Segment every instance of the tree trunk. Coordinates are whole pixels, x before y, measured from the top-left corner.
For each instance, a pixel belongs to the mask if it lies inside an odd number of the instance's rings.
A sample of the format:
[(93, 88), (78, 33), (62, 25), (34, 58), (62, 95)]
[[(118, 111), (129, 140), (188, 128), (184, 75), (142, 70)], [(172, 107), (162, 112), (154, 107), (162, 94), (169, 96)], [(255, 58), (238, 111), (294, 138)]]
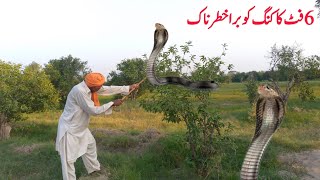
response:
[(12, 128), (11, 127), (7, 122), (7, 120), (5, 116), (6, 115), (0, 114), (0, 140), (7, 139), (10, 137), (10, 132)]

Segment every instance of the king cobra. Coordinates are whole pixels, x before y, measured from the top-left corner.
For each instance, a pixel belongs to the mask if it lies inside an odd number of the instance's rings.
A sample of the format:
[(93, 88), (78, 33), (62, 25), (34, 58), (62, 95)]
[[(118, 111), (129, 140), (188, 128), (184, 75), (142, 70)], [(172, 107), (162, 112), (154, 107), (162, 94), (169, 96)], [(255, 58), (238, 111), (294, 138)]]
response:
[(261, 159), (268, 144), (273, 134), (279, 127), (283, 118), (285, 111), (285, 107), (284, 103), (277, 93), (267, 85), (260, 85), (258, 89), (259, 98), (256, 104), (256, 126), (255, 133), (253, 137), (252, 142), (246, 154), (244, 161), (242, 165), (241, 173), (241, 179), (249, 180), (258, 179), (258, 173)]
[(213, 81), (202, 81), (192, 82), (186, 79), (179, 77), (163, 77), (159, 78), (155, 76), (155, 62), (157, 57), (162, 49), (166, 43), (168, 39), (168, 32), (165, 27), (161, 24), (160, 23), (156, 23), (155, 25), (156, 29), (154, 33), (154, 44), (153, 49), (150, 55), (149, 59), (147, 63), (147, 77), (150, 83), (154, 85), (158, 85), (173, 84), (180, 85), (193, 89), (204, 89), (213, 90), (218, 88), (218, 85)]

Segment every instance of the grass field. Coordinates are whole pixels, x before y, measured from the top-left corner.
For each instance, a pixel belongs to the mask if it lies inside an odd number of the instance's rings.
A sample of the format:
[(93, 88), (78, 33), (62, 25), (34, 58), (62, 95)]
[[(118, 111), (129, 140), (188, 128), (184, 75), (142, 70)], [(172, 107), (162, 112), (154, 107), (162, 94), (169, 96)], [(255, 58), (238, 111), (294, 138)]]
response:
[[(98, 158), (101, 164), (111, 172), (111, 179), (147, 179), (200, 179), (186, 163), (187, 151), (184, 136), (186, 130), (183, 123), (179, 124), (169, 123), (161, 121), (161, 114), (146, 113), (136, 102), (127, 101), (109, 116), (102, 116), (92, 117), (90, 127), (96, 139), (98, 148)], [(0, 179), (16, 179), (43, 180), (62, 179), (61, 174), (60, 159), (54, 148), (54, 143), (56, 135), (57, 124), (61, 111), (56, 112), (50, 112), (36, 113), (27, 115), (27, 120), (15, 123), (12, 132), (12, 138), (0, 142)], [(320, 82), (310, 82), (315, 90), (316, 100), (312, 102), (303, 102), (298, 99), (295, 91), (291, 96), (288, 103), (287, 112), (280, 128), (273, 137), (262, 160), (259, 174), (261, 179), (282, 179), (277, 173), (281, 170), (290, 171), (299, 175), (303, 173), (303, 169), (295, 169), (278, 161), (277, 156), (281, 154), (319, 148), (320, 144)], [(233, 130), (229, 135), (235, 143), (235, 148), (225, 147), (226, 155), (221, 158), (219, 164), (207, 179), (239, 179), (239, 172), (246, 152), (255, 128), (255, 121), (247, 119), (251, 108), (246, 97), (243, 84), (231, 83), (223, 86), (211, 95), (212, 108), (218, 109), (224, 121), (229, 122), (233, 125)], [(80, 157), (76, 163), (76, 173), (78, 177), (86, 175), (86, 171)], [(109, 99), (102, 99), (105, 103)]]

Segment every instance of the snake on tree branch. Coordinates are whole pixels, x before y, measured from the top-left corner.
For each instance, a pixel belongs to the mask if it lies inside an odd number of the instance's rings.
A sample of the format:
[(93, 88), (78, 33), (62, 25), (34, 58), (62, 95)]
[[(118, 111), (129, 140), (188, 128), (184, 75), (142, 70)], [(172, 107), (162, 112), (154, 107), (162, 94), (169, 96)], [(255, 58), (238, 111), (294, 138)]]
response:
[(155, 73), (155, 69), (156, 59), (158, 56), (160, 52), (165, 45), (168, 39), (168, 32), (165, 27), (161, 24), (160, 23), (156, 23), (155, 25), (156, 29), (154, 33), (154, 45), (151, 53), (149, 58), (147, 62), (147, 77), (150, 83), (154, 85), (161, 85), (172, 84), (181, 85), (188, 88), (193, 89), (202, 89), (213, 90), (218, 88), (218, 85), (213, 81), (201, 81), (193, 82), (181, 77), (156, 77)]

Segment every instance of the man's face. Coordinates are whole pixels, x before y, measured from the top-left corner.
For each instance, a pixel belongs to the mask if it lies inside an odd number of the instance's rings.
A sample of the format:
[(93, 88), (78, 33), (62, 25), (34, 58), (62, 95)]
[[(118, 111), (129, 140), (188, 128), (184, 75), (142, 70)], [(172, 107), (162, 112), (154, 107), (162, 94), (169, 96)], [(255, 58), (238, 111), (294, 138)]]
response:
[(103, 85), (99, 86), (96, 86), (88, 88), (92, 91), (90, 92), (97, 92), (102, 86)]

